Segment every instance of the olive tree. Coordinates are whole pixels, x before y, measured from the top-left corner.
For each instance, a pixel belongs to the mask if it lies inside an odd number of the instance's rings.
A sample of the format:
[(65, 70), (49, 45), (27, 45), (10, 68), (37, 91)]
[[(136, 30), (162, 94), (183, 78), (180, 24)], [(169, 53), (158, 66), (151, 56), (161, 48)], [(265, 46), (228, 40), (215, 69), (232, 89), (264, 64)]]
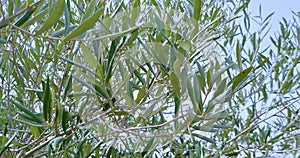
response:
[(262, 7), (258, 7), (258, 13), (248, 13), (249, 1), (206, 1), (194, 0), (161, 2), (156, 0), (144, 1), (66, 0), (36, 1), (8, 0), (1, 2), (0, 39), (1, 51), (0, 55), (1, 81), (0, 101), (1, 139), (0, 152), (3, 157), (50, 157), (54, 156), (79, 157), (207, 157), (239, 156), (244, 157), (271, 156), (298, 156), (300, 142), (299, 135), (299, 67), (300, 13), (293, 12), (293, 20), (289, 21), (284, 18), (280, 23), (280, 30), (274, 35), (269, 35), (271, 14), (263, 18), (261, 13)]

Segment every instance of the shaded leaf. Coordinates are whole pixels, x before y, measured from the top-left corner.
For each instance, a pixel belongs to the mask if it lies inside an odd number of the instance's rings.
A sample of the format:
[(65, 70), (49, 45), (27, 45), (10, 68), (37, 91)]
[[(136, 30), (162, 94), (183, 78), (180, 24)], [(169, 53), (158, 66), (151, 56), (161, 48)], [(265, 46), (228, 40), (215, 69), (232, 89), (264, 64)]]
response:
[(47, 76), (47, 80), (45, 85), (44, 83), (44, 86), (43, 90), (44, 88), (43, 99), (43, 114), (45, 121), (51, 121), (52, 109), (51, 104), (52, 106), (52, 94), (50, 88), (50, 83), (49, 76)]

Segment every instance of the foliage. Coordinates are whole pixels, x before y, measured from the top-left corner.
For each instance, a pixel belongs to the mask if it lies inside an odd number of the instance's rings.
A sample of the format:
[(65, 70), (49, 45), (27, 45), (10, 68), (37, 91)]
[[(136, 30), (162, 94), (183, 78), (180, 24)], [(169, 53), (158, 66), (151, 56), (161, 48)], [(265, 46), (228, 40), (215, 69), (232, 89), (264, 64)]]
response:
[[(250, 1), (205, 1), (195, 0), (158, 2), (154, 0), (148, 1), (59, 0), (39, 1), (9, 0), (1, 3), (0, 38), (0, 69), (1, 74), (0, 93), (1, 122), (0, 155), (7, 157), (50, 157), (54, 156), (63, 157), (178, 157), (213, 157), (234, 156), (245, 157), (299, 155), (300, 146), (299, 119), (299, 104), (300, 23), (300, 13), (293, 12), (293, 22), (284, 19), (280, 23), (280, 30), (273, 36), (269, 35), (270, 26), (269, 22), (273, 13), (263, 18), (260, 6), (258, 15), (252, 16), (247, 10)], [(257, 25), (258, 30), (253, 30), (253, 25)]]

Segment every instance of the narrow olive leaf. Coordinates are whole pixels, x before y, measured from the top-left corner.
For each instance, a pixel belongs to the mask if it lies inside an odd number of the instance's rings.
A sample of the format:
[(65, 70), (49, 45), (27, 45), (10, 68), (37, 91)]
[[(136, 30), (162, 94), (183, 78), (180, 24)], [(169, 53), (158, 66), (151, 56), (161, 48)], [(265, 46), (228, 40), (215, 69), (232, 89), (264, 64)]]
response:
[(50, 142), (54, 144), (52, 145), (56, 148), (60, 147), (59, 146), (59, 144), (60, 144), (65, 140), (66, 140), (65, 136), (60, 136), (55, 138)]
[(87, 71), (92, 74), (94, 74), (94, 72), (89, 68), (81, 64), (69, 59), (65, 58), (61, 56), (59, 56), (59, 58), (66, 61), (71, 64), (83, 69)]
[(81, 20), (84, 21), (91, 16), (95, 8), (95, 6), (98, 6), (96, 4), (98, 0), (91, 0), (87, 8), (86, 9), (84, 14)]
[(214, 128), (218, 128), (225, 129), (232, 128), (232, 125), (228, 124), (220, 125), (216, 124), (211, 126)]
[(47, 8), (46, 10), (45, 8), (44, 10), (38, 13), (33, 17), (25, 22), (22, 26), (24, 27), (28, 27), (30, 25), (34, 24), (35, 22), (40, 20), (45, 17), (45, 16), (48, 12)]
[(43, 123), (41, 119), (37, 119), (23, 112), (17, 111), (15, 112), (18, 114), (20, 114), (18, 115), (25, 119), (30, 121), (42, 124)]
[(83, 43), (81, 43), (81, 49), (84, 57), (87, 62), (92, 68), (96, 68), (97, 64), (97, 60), (96, 57), (88, 47)]
[(2, 155), (5, 151), (10, 145), (17, 135), (17, 131), (4, 145), (4, 146), (1, 145), (0, 155), (5, 156), (3, 155)]
[(205, 82), (205, 75), (203, 67), (198, 63), (200, 62), (195, 63), (197, 64), (197, 67), (200, 74), (204, 82)]
[(73, 26), (69, 26), (67, 30), (69, 31), (66, 31), (66, 28), (63, 28), (57, 31), (54, 32), (49, 36), (54, 37), (60, 37), (64, 35), (64, 34), (69, 32), (73, 30), (78, 26), (76, 25), (71, 25)]
[(211, 74), (212, 76), (211, 72), (211, 69), (209, 69), (206, 73), (206, 77), (207, 81), (206, 79), (207, 83), (207, 86), (211, 88), (213, 84), (212, 82), (213, 82), (212, 78)]
[(144, 152), (148, 152), (150, 150), (154, 143), (154, 138), (151, 138), (143, 150)]
[(213, 113), (214, 114), (209, 114), (206, 116), (205, 116), (204, 120), (220, 119), (224, 119), (228, 117), (230, 115), (226, 112), (222, 111), (221, 112)]
[(71, 19), (70, 12), (70, 6), (68, 1), (66, 6), (65, 4), (64, 13), (64, 18), (65, 18), (64, 22), (65, 30), (64, 29), (65, 33), (67, 33), (69, 32), (70, 23), (71, 23), (70, 17)]
[(114, 59), (117, 52), (118, 47), (118, 43), (119, 45), (120, 43), (118, 39), (116, 39), (112, 41), (108, 52), (108, 57), (106, 71), (107, 69), (106, 74), (106, 83), (109, 83), (110, 79), (111, 79), (114, 66), (113, 66), (115, 61)]
[(249, 2), (247, 1), (245, 2), (244, 3), (244, 4), (239, 7), (235, 10), (234, 14), (237, 14), (242, 10), (248, 6)]
[(6, 44), (7, 42), (7, 41), (2, 39), (1, 37), (0, 40), (0, 44)]
[(173, 88), (176, 95), (179, 97), (181, 96), (180, 93), (180, 83), (178, 78), (174, 72), (172, 70), (169, 77)]
[(236, 57), (238, 62), (238, 66), (240, 70), (242, 70), (242, 66), (241, 55), (241, 50), (239, 40), (238, 40), (236, 44)]
[(212, 16), (211, 15), (211, 20), (214, 20), (217, 16), (221, 8), (222, 7), (217, 7), (217, 9), (215, 9), (215, 10)]
[(221, 79), (221, 75), (231, 67), (235, 64), (231, 64), (227, 66), (220, 69), (212, 75), (211, 80), (211, 87), (209, 88), (213, 88), (212, 87), (216, 81), (217, 79)]
[(147, 108), (142, 116), (142, 117), (147, 118), (152, 114), (153, 110), (154, 110), (155, 104), (153, 104), (149, 107), (147, 107)]
[(267, 140), (270, 135), (271, 131), (271, 128), (269, 126), (266, 130), (265, 132), (264, 130), (264, 138), (266, 144), (267, 142)]
[(124, 3), (124, 1), (122, 1), (117, 8), (118, 9), (114, 9), (116, 10), (110, 15), (110, 19), (114, 19), (114, 18), (117, 14), (118, 13), (120, 12), (122, 8), (125, 8)]
[(34, 126), (30, 126), (29, 129), (30, 127), (30, 132), (33, 134), (34, 138), (38, 139), (41, 133), (40, 134), (39, 128)]
[(109, 98), (104, 88), (101, 87), (97, 85), (94, 85), (95, 90), (98, 95), (104, 98), (108, 99)]
[(65, 100), (67, 96), (67, 93), (71, 90), (72, 84), (72, 77), (73, 73), (71, 73), (68, 78), (67, 81), (64, 86), (63, 91), (62, 100)]
[(187, 82), (187, 86), (189, 97), (192, 103), (195, 113), (199, 115), (199, 112), (196, 99), (195, 98), (195, 94), (191, 84), (191, 82)]
[(246, 78), (253, 68), (253, 66), (250, 66), (250, 67), (244, 70), (237, 75), (233, 80), (232, 90), (234, 93), (235, 88)]
[(99, 19), (102, 14), (103, 14), (104, 8), (102, 8), (100, 9), (84, 21), (74, 30), (65, 38), (65, 40), (69, 40), (78, 36), (82, 34), (83, 33), (88, 30), (95, 25), (95, 24)]
[(50, 12), (50, 15), (49, 16), (41, 28), (37, 31), (35, 35), (38, 35), (44, 32), (45, 31), (49, 30), (53, 25), (57, 23), (57, 22), (61, 16), (65, 8), (65, 0), (57, 0)]
[(208, 132), (215, 132), (218, 130), (212, 128), (214, 127), (211, 126), (200, 126), (198, 125), (196, 126), (191, 127), (196, 130), (198, 130)]
[(207, 137), (196, 133), (192, 133), (192, 135), (204, 140), (211, 143), (215, 143), (214, 140), (211, 139)]
[(22, 105), (18, 102), (11, 98), (10, 97), (10, 101), (19, 109), (23, 112), (30, 116), (34, 121), (35, 119), (35, 122), (40, 122), (41, 119), (34, 113), (26, 107), (23, 105)]
[[(7, 8), (8, 16), (12, 16), (13, 14), (14, 9), (14, 5), (15, 1), (11, 0), (9, 0), (5, 2), (8, 2)], [(0, 153), (0, 155), (1, 155), (1, 154)]]
[(136, 103), (139, 104), (141, 100), (145, 97), (146, 93), (146, 87), (144, 84), (143, 86), (139, 91), (136, 99)]
[(175, 92), (174, 97), (175, 106), (174, 113), (175, 111), (175, 116), (177, 116), (180, 108), (180, 103), (181, 101), (179, 96), (178, 98), (178, 96)]
[(290, 89), (292, 86), (293, 82), (291, 81), (285, 81), (282, 85), (280, 89), (280, 93), (287, 93)]
[[(94, 145), (91, 151), (89, 151), (89, 155), (88, 153), (86, 157), (91, 157), (91, 155), (95, 152), (97, 148), (99, 148), (100, 145), (104, 143), (100, 141), (98, 142), (96, 142), (98, 143)], [(97, 156), (95, 157), (100, 157), (98, 156)], [(96, 151), (96, 153), (97, 153), (97, 152)]]
[(270, 13), (264, 20), (263, 23), (267, 22), (274, 14), (276, 12), (274, 12)]
[(227, 153), (224, 155), (230, 157), (234, 157), (238, 155), (239, 155), (240, 152), (229, 152), (231, 153)]
[(197, 21), (199, 20), (200, 15), (202, 8), (202, 1), (200, 0), (194, 0), (193, 9), (194, 7), (194, 20)]
[(68, 125), (69, 115), (68, 111), (67, 111), (64, 109), (63, 108), (62, 114), (61, 125), (63, 129), (63, 130), (65, 133), (68, 128)]
[(14, 25), (19, 27), (20, 26), (24, 24), (31, 16), (35, 10), (37, 8), (34, 6), (30, 8), (29, 8), (27, 12), (17, 21)]
[(44, 125), (42, 124), (38, 124), (34, 122), (26, 120), (25, 122), (25, 120), (21, 120), (13, 118), (12, 119), (23, 124), (36, 127), (44, 127)]
[(214, 93), (213, 98), (214, 98), (225, 92), (224, 89), (225, 91), (226, 86), (227, 78), (226, 78), (222, 80), (220, 84), (218, 84), (217, 89)]
[(136, 30), (134, 30), (131, 34), (130, 38), (128, 40), (125, 44), (124, 47), (125, 47), (132, 44), (137, 38), (139, 34), (139, 32), (137, 28)]
[(43, 114), (45, 121), (51, 121), (51, 114), (52, 110), (50, 109), (52, 109), (51, 105), (52, 99), (52, 94), (50, 88), (50, 83), (49, 76), (47, 76), (47, 79), (46, 84), (44, 88), (43, 101)]
[(144, 86), (146, 83), (145, 79), (143, 78), (138, 70), (134, 70), (133, 72), (134, 74), (139, 80)]

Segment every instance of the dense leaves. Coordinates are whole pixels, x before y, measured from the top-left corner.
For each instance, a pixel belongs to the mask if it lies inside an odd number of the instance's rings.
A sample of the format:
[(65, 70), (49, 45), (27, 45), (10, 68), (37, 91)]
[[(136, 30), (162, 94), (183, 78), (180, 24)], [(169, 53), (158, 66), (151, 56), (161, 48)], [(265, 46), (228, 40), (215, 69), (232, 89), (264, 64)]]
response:
[[(238, 156), (242, 157), (279, 156), (299, 156), (300, 145), (299, 132), (299, 111), (300, 99), (299, 95), (300, 31), (300, 14), (293, 11), (293, 22), (283, 18), (278, 31), (274, 36), (269, 36), (270, 22), (273, 12), (264, 18), (261, 14), (262, 7), (258, 7), (258, 15), (253, 16), (247, 10), (250, 1), (204, 1), (196, 0), (159, 2), (155, 0), (147, 1), (62, 0), (38, 1), (9, 0), (1, 3), (0, 38), (0, 132), (0, 155), (4, 157), (152, 157), (207, 157)], [(258, 25), (257, 30), (253, 29), (253, 25)]]

